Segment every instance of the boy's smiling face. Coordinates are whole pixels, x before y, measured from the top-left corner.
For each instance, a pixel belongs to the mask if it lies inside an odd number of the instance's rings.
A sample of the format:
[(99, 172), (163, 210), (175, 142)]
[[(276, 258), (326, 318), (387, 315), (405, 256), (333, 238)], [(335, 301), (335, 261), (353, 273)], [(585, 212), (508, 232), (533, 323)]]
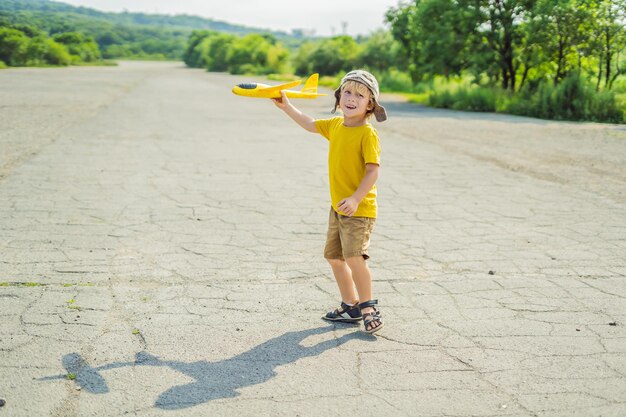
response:
[(339, 106), (345, 118), (350, 119), (362, 118), (365, 119), (367, 111), (372, 109), (371, 98), (371, 93), (367, 87), (359, 83), (352, 81), (348, 81), (342, 88), (340, 98)]

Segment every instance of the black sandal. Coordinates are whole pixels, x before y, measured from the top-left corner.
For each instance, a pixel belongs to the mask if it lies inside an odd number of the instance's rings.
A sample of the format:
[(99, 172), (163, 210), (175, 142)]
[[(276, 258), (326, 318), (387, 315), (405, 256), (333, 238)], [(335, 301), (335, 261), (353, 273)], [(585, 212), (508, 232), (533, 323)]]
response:
[[(366, 333), (372, 334), (383, 328), (383, 323), (384, 325), (380, 312), (374, 306), (378, 304), (378, 300), (370, 300), (359, 304), (359, 307), (361, 310), (365, 308), (372, 307), (374, 311), (366, 313), (362, 313), (362, 316)], [(377, 321), (378, 325), (374, 325)], [(371, 324), (372, 327), (368, 329)]]
[(338, 322), (353, 323), (360, 321), (362, 318), (361, 312), (358, 304), (351, 306), (342, 301), (341, 304), (341, 309), (336, 309), (327, 313), (322, 319), (330, 321)]

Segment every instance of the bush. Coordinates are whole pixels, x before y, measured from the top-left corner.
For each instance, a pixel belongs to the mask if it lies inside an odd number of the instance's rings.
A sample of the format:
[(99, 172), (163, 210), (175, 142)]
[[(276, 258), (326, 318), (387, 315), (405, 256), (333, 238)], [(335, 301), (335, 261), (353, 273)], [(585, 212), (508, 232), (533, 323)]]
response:
[(57, 43), (53, 40), (44, 36), (36, 36), (38, 37), (31, 38), (26, 49), (26, 59), (24, 63), (26, 65), (34, 66), (43, 65), (70, 65), (72, 62), (72, 58), (67, 49), (64, 45)]
[(443, 108), (450, 109), (454, 106), (454, 101), (453, 93), (447, 90), (439, 92), (435, 91), (429, 96), (428, 105), (438, 108)]
[(67, 48), (63, 45), (56, 42), (51, 39), (47, 39), (46, 44), (47, 48), (44, 54), (44, 60), (46, 64), (55, 65), (60, 65), (65, 66), (70, 65), (73, 61), (73, 59)]
[(424, 89), (422, 85), (418, 85), (414, 84), (409, 74), (392, 68), (386, 71), (378, 72), (374, 71), (382, 91), (392, 92), (423, 93)]
[(442, 83), (436, 80), (432, 85), (432, 90), (427, 103), (434, 107), (458, 110), (506, 113), (555, 120), (587, 121), (621, 123), (626, 121), (624, 113), (624, 104), (617, 99), (615, 93), (610, 91), (596, 92), (592, 84), (579, 75), (571, 75), (556, 86), (551, 82), (545, 81), (515, 94), (495, 87), (472, 86), (461, 80)]
[(501, 112), (555, 120), (570, 120), (624, 123), (623, 105), (618, 102), (614, 93), (609, 91), (597, 92), (589, 82), (576, 73), (566, 78), (555, 87), (551, 82), (542, 82), (534, 93), (527, 90), (508, 100), (501, 108)]
[(93, 62), (101, 59), (101, 53), (98, 45), (92, 37), (84, 35), (78, 32), (65, 32), (54, 35), (53, 38), (55, 42), (65, 45), (68, 51), (73, 57), (73, 62)]
[(457, 91), (456, 94), (452, 94), (452, 101), (453, 99), (452, 109), (457, 110), (461, 110), (483, 112), (495, 112), (496, 108), (496, 93), (494, 89), (483, 87), (477, 87), (473, 88), (462, 88)]
[(304, 43), (299, 49), (293, 60), (293, 65), (297, 74), (304, 75), (314, 73), (318, 73), (322, 76), (333, 76), (339, 73), (346, 72), (358, 66), (357, 60), (361, 52), (361, 46), (356, 43), (355, 40), (348, 36), (338, 36), (317, 41)]
[(188, 67), (195, 68), (200, 68), (204, 66), (204, 62), (201, 62), (202, 56), (202, 50), (198, 47), (203, 41), (216, 32), (204, 31), (200, 31), (194, 30), (190, 35), (188, 39), (186, 47), (183, 53), (183, 60)]
[(11, 66), (26, 65), (26, 54), (29, 43), (29, 37), (19, 30), (10, 28), (0, 27), (0, 60)]
[(219, 34), (206, 39), (202, 42), (201, 46), (204, 63), (203, 67), (210, 71), (226, 71), (229, 64), (227, 59), (229, 51), (233, 42), (236, 40), (235, 36), (227, 34)]

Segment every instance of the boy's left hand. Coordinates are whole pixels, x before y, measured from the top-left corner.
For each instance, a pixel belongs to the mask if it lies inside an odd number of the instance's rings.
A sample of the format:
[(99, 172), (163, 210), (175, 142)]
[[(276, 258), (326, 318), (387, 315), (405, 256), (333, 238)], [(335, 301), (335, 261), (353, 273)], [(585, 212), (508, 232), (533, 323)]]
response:
[(351, 196), (352, 197), (345, 198), (339, 201), (338, 205), (338, 209), (347, 216), (352, 216), (356, 211), (359, 205), (359, 201), (355, 198)]

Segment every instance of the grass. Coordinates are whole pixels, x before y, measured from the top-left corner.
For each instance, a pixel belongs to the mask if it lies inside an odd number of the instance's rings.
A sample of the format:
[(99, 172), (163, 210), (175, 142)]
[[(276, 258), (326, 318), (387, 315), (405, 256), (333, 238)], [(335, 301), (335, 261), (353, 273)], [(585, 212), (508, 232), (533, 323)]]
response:
[(604, 91), (596, 92), (594, 87), (590, 81), (581, 76), (573, 75), (566, 78), (555, 87), (552, 82), (544, 82), (540, 83), (532, 89), (525, 88), (520, 92), (513, 93), (497, 87), (472, 84), (464, 80), (451, 80), (445, 83), (439, 81), (433, 83), (433, 87), (428, 99), (428, 104), (433, 107), (467, 111), (504, 113), (553, 120), (586, 121), (609, 123), (626, 123), (625, 92), (616, 93), (612, 91)]
[(118, 66), (118, 62), (114, 60), (105, 59), (105, 60), (90, 62), (84, 62), (72, 63), (71, 67), (72, 66)]
[(35, 287), (44, 286), (48, 284), (37, 283), (35, 282), (0, 282), (0, 287)]
[[(54, 285), (52, 284), (44, 283), (30, 282), (0, 282), (0, 287), (36, 287)], [(86, 283), (63, 283), (57, 284), (63, 287), (71, 287), (75, 286), (86, 287), (92, 287), (96, 285), (93, 283), (88, 282)]]
[(421, 93), (417, 94), (411, 93), (402, 93), (408, 100), (408, 101), (413, 103), (426, 105), (430, 102), (429, 101), (431, 93), (427, 92), (425, 93)]

